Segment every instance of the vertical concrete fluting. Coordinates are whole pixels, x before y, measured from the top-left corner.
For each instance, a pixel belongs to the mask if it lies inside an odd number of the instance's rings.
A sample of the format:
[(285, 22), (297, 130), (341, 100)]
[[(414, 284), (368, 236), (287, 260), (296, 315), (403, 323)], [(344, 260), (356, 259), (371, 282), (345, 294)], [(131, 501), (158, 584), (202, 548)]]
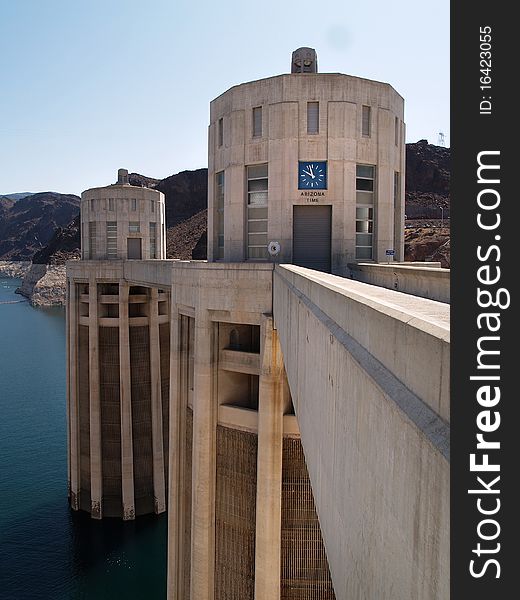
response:
[(166, 510), (164, 466), (163, 429), (160, 362), (160, 348), (158, 302), (158, 288), (151, 288), (150, 293), (149, 315), (150, 347), (150, 362), (152, 437), (154, 504), (154, 510), (157, 515)]
[(130, 362), (129, 327), (128, 301), (129, 297), (129, 283), (121, 281), (119, 287), (119, 340), (120, 362), (121, 426), (121, 460), (123, 520), (131, 520), (135, 518), (134, 484), (133, 461), (132, 416), (131, 393)]
[(70, 282), (67, 278), (66, 283), (66, 303), (65, 308), (66, 330), (66, 414), (67, 438), (67, 491), (69, 502), (72, 507), (71, 488), (71, 426), (70, 421), (71, 417), (69, 404), (71, 395), (70, 392), (70, 372), (71, 368), (70, 359), (70, 340), (71, 338), (69, 309), (70, 311)]
[(97, 283), (94, 273), (89, 279), (89, 362), (90, 384), (89, 396), (90, 416), (90, 466), (91, 488), (91, 517), (97, 519), (102, 519), (102, 469), (101, 426), (100, 393), (99, 364), (99, 341), (98, 318), (98, 304)]
[(79, 436), (78, 423), (78, 409), (77, 386), (78, 381), (77, 372), (78, 365), (77, 360), (78, 326), (77, 311), (77, 294), (76, 285), (73, 280), (68, 280), (68, 287), (67, 318), (67, 351), (69, 356), (67, 373), (68, 379), (67, 383), (68, 387), (68, 439), (69, 447), (68, 458), (69, 480), (70, 504), (73, 510), (79, 510), (79, 464), (78, 441)]
[(190, 548), (184, 548), (183, 522), (184, 506), (183, 502), (184, 494), (182, 488), (183, 475), (182, 468), (184, 454), (183, 415), (186, 409), (182, 405), (183, 394), (181, 389), (182, 379), (180, 371), (181, 367), (180, 342), (180, 330), (178, 310), (173, 301), (174, 293), (172, 288), (170, 343), (170, 361), (169, 416), (169, 486), (168, 509), (168, 548), (167, 571), (167, 598), (171, 600), (184, 599), (183, 588), (184, 575), (183, 570), (183, 553), (190, 552)]
[[(402, 143), (399, 150), (400, 155), (399, 182), (394, 210), (395, 220), (394, 231), (395, 239), (394, 248), (396, 252), (393, 260), (401, 262), (404, 261), (404, 243), (405, 221), (405, 182), (406, 160), (406, 146)], [(404, 121), (402, 124), (402, 140), (404, 140), (406, 127)]]
[(282, 473), (283, 419), (283, 361), (277, 334), (273, 327), (272, 318), (264, 318), (262, 325), (263, 339), (259, 385), (258, 443), (256, 518), (255, 579), (255, 600), (276, 600), (280, 598), (281, 540), (281, 495)]
[(205, 310), (197, 310), (195, 320), (193, 423), (193, 476), (191, 574), (191, 600), (213, 600), (214, 592), (214, 527), (215, 523), (214, 508), (215, 482), (215, 411), (212, 386), (212, 324)]

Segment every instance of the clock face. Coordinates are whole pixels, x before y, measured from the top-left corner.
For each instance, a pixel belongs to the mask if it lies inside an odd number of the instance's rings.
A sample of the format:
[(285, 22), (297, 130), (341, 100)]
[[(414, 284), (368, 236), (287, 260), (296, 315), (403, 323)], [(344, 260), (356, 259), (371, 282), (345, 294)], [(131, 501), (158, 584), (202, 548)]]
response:
[(311, 161), (313, 162), (299, 161), (298, 178), (298, 189), (302, 190), (323, 189), (327, 189), (327, 165), (326, 161)]

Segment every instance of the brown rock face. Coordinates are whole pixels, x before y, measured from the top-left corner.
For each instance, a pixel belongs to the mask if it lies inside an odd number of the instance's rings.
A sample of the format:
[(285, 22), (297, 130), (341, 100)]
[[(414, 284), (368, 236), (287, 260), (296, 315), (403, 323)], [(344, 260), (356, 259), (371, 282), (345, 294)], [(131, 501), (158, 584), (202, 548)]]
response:
[(449, 196), (450, 190), (450, 149), (430, 144), (425, 140), (421, 140), (416, 143), (410, 143), (406, 145), (406, 188), (407, 192), (418, 192), (431, 193), (445, 197)]
[(165, 194), (166, 210), (166, 219), (167, 227), (172, 227), (188, 219), (201, 211), (207, 209), (207, 169), (199, 169), (194, 171), (184, 171), (161, 180), (157, 185), (155, 189), (157, 189)]
[(128, 179), (130, 184), (136, 186), (154, 188), (162, 180), (152, 178), (136, 173), (129, 173)]
[(405, 233), (405, 260), (416, 261), (432, 260), (441, 262), (442, 267), (450, 268), (450, 231), (449, 227), (450, 207), (450, 149), (429, 144), (424, 139), (414, 144), (406, 144), (406, 203), (407, 227)]
[(405, 233), (405, 261), (440, 261), (443, 268), (450, 268), (450, 232), (449, 228), (440, 228), (417, 227), (407, 229)]
[(43, 192), (30, 195), (16, 201), (1, 199), (0, 204), (0, 260), (30, 260), (35, 252), (39, 251), (49, 242), (57, 227), (66, 227), (79, 212), (79, 196), (60, 194), (53, 192)]
[(441, 261), (441, 267), (446, 268), (450, 268), (451, 264), (450, 257), (451, 256), (450, 251), (450, 237), (432, 254), (432, 261)]
[(78, 214), (70, 224), (66, 227), (58, 227), (46, 247), (34, 254), (33, 259), (33, 264), (42, 264), (63, 265), (68, 260), (80, 258), (80, 217)]
[(163, 192), (165, 196), (166, 212), (166, 221), (167, 227), (172, 227), (188, 219), (207, 207), (207, 168), (190, 171), (184, 171), (161, 180), (154, 179), (135, 173), (129, 174), (129, 182), (133, 185), (143, 185)]
[(415, 143), (406, 145), (406, 205), (405, 212), (408, 219), (432, 219), (449, 218), (450, 204), (450, 149), (429, 144), (425, 139)]
[(204, 246), (204, 252), (201, 252), (200, 243), (202, 238), (207, 239), (206, 235), (207, 229), (207, 210), (204, 209), (188, 219), (174, 226), (167, 229), (167, 258), (176, 258), (185, 260), (196, 259), (205, 259), (208, 255)]
[(195, 259), (204, 260), (207, 256), (207, 169), (199, 169), (192, 171), (184, 171), (161, 180), (154, 179), (135, 173), (129, 174), (129, 180), (132, 185), (141, 185), (159, 190), (165, 194), (167, 236), (167, 258), (177, 258), (186, 260)]

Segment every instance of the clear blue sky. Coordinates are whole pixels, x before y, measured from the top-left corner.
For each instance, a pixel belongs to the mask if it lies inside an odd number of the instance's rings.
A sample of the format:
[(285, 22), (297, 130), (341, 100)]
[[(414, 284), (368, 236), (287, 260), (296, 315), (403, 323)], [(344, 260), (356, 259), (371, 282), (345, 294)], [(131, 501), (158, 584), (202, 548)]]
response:
[(340, 72), (391, 83), (406, 101), (407, 142), (425, 138), (436, 144), (439, 130), (444, 133), (449, 146), (449, 0), (426, 4), (412, 0), (375, 0), (365, 3), (343, 0), (266, 0), (257, 3), (244, 0), (0, 0), (0, 194), (24, 191), (55, 191), (78, 194), (85, 188), (112, 183), (120, 166), (159, 179), (182, 170), (206, 167), (209, 102), (232, 85), (289, 71), (291, 51), (301, 46), (315, 47), (321, 72)]

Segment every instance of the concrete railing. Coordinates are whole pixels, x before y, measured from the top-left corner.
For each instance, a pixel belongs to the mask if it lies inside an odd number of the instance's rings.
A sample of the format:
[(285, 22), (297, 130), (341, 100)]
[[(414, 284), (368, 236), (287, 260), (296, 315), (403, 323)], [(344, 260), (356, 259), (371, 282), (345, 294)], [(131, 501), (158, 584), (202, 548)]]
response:
[(348, 265), (352, 279), (379, 286), (446, 303), (450, 303), (450, 270), (416, 263), (404, 264), (384, 264), (362, 263), (356, 264), (352, 263)]
[[(193, 307), (201, 304), (210, 310), (214, 308), (218, 311), (228, 311), (253, 315), (271, 313), (272, 283), (272, 272), (274, 267), (272, 263), (209, 263), (205, 261), (185, 261), (173, 260), (122, 260), (71, 261), (67, 262), (67, 276), (76, 280), (87, 282), (89, 275), (99, 281), (118, 281), (122, 278), (132, 285), (161, 288), (171, 291), (171, 300), (173, 304)], [(225, 322), (229, 316), (222, 315)]]
[(380, 598), (387, 600), (437, 600), (449, 598), (449, 305), (290, 265), (276, 266), (273, 285), (274, 321), (278, 331), (337, 599)]

